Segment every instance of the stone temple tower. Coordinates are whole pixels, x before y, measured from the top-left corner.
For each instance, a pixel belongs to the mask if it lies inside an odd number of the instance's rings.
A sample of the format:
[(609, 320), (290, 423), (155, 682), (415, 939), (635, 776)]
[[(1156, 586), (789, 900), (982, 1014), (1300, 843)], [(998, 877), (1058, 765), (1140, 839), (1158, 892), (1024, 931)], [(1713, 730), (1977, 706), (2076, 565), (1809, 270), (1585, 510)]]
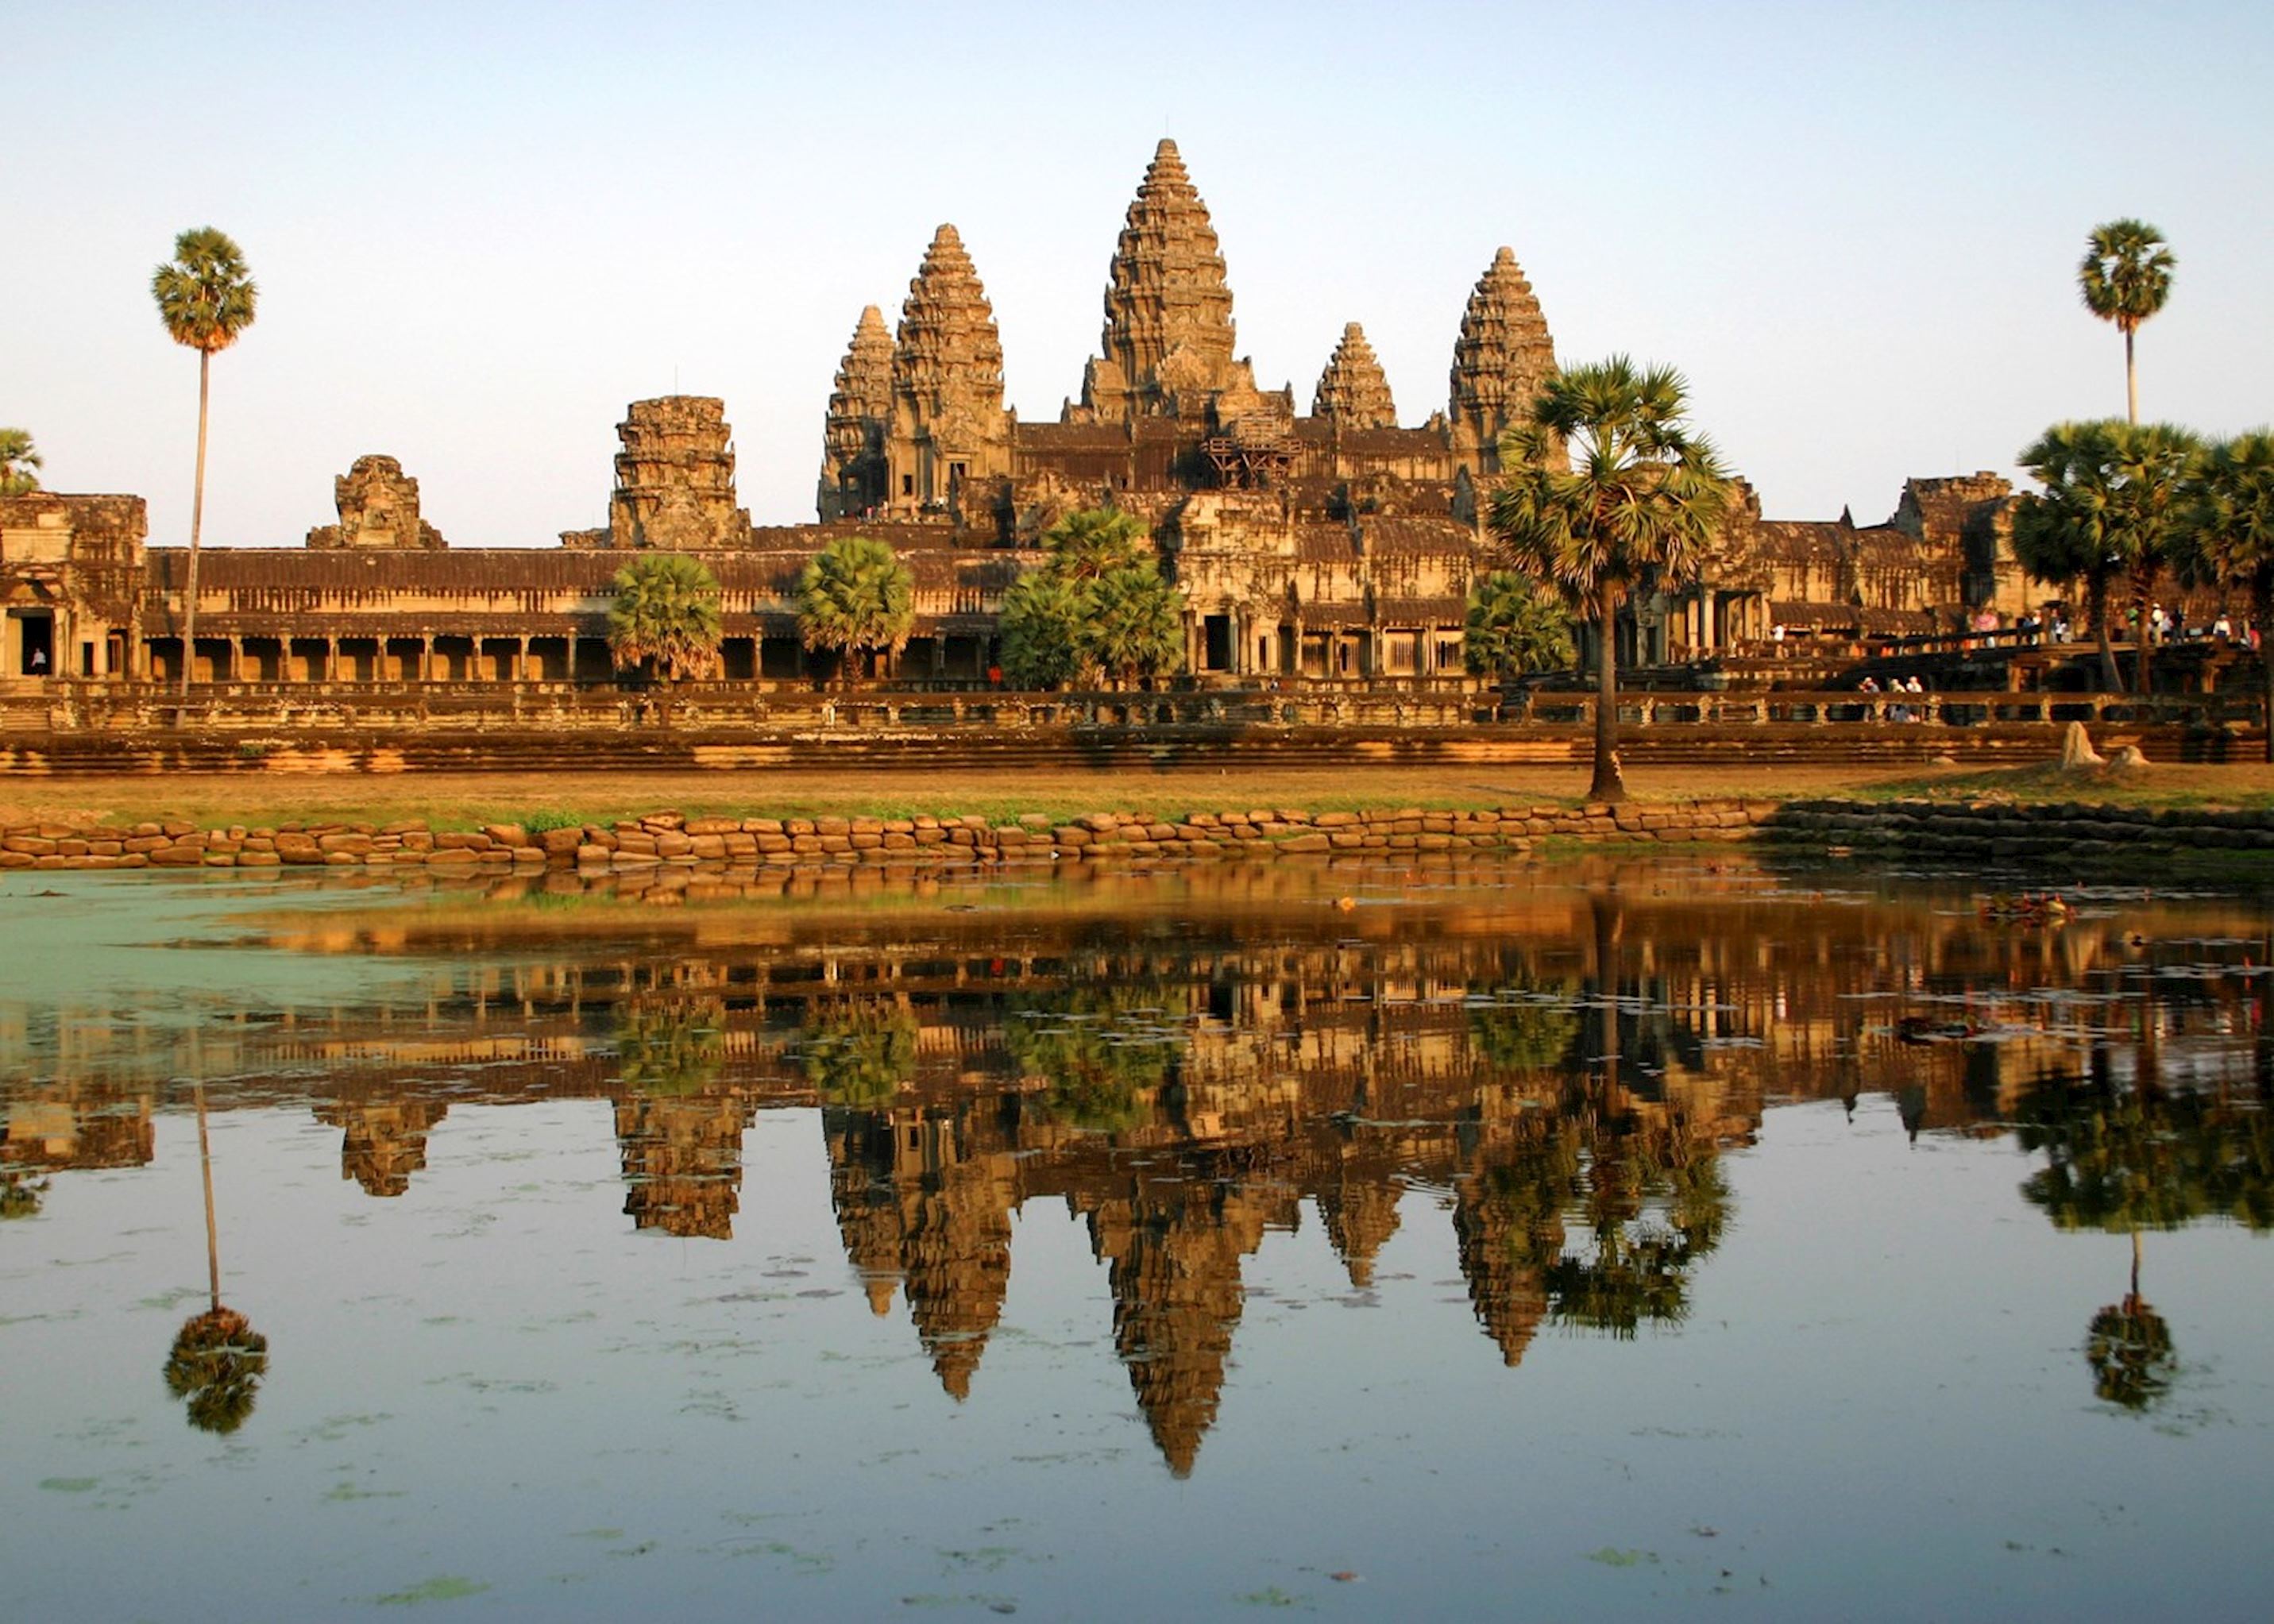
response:
[(1088, 363), (1084, 376), (1081, 417), (1103, 423), (1158, 416), (1199, 417), (1221, 395), (1254, 395), (1252, 369), (1234, 356), (1236, 337), (1224, 261), (1207, 209), (1190, 179), (1174, 140), (1163, 139), (1127, 212), (1110, 270), (1101, 357)]
[(1314, 390), (1312, 416), (1329, 419), (1344, 429), (1396, 428), (1396, 410), (1386, 375), (1359, 323), (1348, 323)]
[(819, 485), (818, 508), (823, 521), (858, 517), (883, 506), (886, 499), (888, 467), (885, 442), (892, 411), (892, 342), (877, 306), (864, 307), (829, 399), (825, 435), (825, 455)]
[(905, 301), (891, 366), (892, 423), (886, 446), (887, 507), (900, 513), (944, 510), (960, 500), (960, 488), (968, 483), (998, 480), (1011, 472), (1010, 424), (1004, 405), (1003, 354), (995, 318), (975, 267), (952, 223), (939, 226)]
[(1472, 291), (1462, 321), (1450, 375), (1450, 417), (1457, 451), (1487, 474), (1499, 470), (1497, 443), (1502, 430), (1521, 419), (1542, 385), (1556, 370), (1552, 342), (1538, 301), (1510, 248), (1502, 245)]

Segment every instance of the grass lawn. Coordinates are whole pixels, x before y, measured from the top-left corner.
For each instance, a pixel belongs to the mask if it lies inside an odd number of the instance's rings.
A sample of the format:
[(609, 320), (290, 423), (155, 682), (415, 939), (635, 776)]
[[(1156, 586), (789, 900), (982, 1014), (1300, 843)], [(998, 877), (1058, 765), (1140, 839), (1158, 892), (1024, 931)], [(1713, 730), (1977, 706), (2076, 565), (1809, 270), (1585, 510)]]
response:
[[(1000, 823), (1033, 812), (1061, 819), (1102, 810), (1178, 817), (1190, 812), (1288, 807), (1313, 812), (1412, 806), (1465, 809), (1579, 801), (1588, 783), (1586, 768), (1353, 766), (1345, 770), (1228, 769), (1139, 773), (1069, 771), (1007, 774), (786, 771), (591, 772), (272, 776), (255, 773), (0, 778), (0, 823), (122, 822), (176, 818), (207, 826), (425, 820), (438, 829), (501, 823), (609, 822), (669, 808), (692, 816), (981, 815)], [(2274, 766), (2157, 766), (2123, 780), (2069, 778), (2049, 767), (1841, 770), (1818, 767), (1631, 768), (1627, 779), (1638, 801), (1717, 797), (1884, 799), (1920, 794), (2179, 806), (2274, 806)]]

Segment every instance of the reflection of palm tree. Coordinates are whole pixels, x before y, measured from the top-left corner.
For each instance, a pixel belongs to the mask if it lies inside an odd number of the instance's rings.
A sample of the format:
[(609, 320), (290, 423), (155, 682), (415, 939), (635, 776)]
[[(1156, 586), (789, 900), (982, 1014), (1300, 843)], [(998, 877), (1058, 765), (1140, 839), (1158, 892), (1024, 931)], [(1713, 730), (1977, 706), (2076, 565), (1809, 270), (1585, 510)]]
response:
[(2174, 1344), (2166, 1321), (2139, 1295), (2142, 1239), (2136, 1228), (2132, 1233), (2132, 1266), (2129, 1289), (2120, 1303), (2102, 1307), (2089, 1324), (2086, 1358), (2094, 1373), (2096, 1397), (2130, 1410), (2146, 1410), (2167, 1393), (2175, 1366)]
[(34, 1177), (21, 1169), (9, 1169), (0, 1172), (0, 1221), (36, 1216), (40, 1211), (49, 1184), (48, 1179)]
[(858, 1004), (817, 1014), (809, 1019), (799, 1040), (806, 1078), (827, 1102), (859, 1109), (877, 1109), (890, 1101), (914, 1076), (916, 1059), (917, 1029), (914, 1016), (905, 1009), (884, 1004)]
[(209, 1282), (209, 1309), (185, 1320), (176, 1336), (162, 1373), (170, 1394), (187, 1400), (187, 1418), (194, 1427), (218, 1433), (233, 1432), (250, 1416), (268, 1364), (267, 1338), (252, 1330), (245, 1316), (221, 1304), (217, 1236), (205, 1094), (201, 1079), (193, 1084), (205, 1212)]
[(1022, 1072), (1045, 1079), (1050, 1086), (1046, 1102), (1052, 1115), (1079, 1128), (1101, 1132), (1126, 1132), (1149, 1118), (1153, 1097), (1167, 1080), (1174, 1060), (1186, 1041), (1184, 1030), (1163, 1008), (1169, 992), (1156, 985), (1124, 985), (1105, 988), (1084, 987), (1025, 1002), (1006, 1013), (1004, 1028), (1006, 1049)]
[(703, 1000), (681, 1006), (629, 1008), (620, 1019), (615, 1037), (620, 1080), (626, 1089), (655, 1096), (701, 1093), (717, 1079), (724, 1060), (725, 1006), (719, 1000)]

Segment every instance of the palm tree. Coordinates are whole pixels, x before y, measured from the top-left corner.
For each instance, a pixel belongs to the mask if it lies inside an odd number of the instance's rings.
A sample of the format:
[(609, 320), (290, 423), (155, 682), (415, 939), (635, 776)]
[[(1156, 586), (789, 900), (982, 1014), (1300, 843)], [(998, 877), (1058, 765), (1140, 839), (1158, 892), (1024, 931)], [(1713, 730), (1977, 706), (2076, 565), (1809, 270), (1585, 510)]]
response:
[(2094, 316), (2114, 323), (2124, 336), (2128, 422), (2138, 423), (2134, 338), (2141, 324), (2161, 310), (2168, 297), (2176, 261), (2157, 228), (2127, 217), (2099, 225), (2090, 235), (2088, 251), (2077, 271), (2082, 303)]
[(1509, 571), (1495, 571), (1480, 578), (1470, 591), (1463, 647), (1465, 664), (1472, 674), (1501, 678), (1568, 667), (1574, 660), (1570, 608), (1561, 595), (1525, 576)]
[(805, 566), (799, 585), (799, 627), (808, 649), (833, 648), (847, 658), (856, 650), (868, 652), (872, 677), (878, 650), (896, 654), (907, 643), (915, 621), (913, 575), (886, 544), (862, 535), (835, 539)]
[(2260, 654), (2267, 720), (2266, 760), (2274, 763), (2274, 432), (2261, 430), (2212, 445), (2203, 455), (2180, 517), (2180, 553), (2186, 573), (2249, 592), (2251, 626), (2261, 636)]
[(43, 465), (30, 432), (21, 428), (0, 427), (0, 497), (19, 496), (38, 490), (39, 481), (34, 470)]
[(839, 1008), (816, 1011), (808, 1019), (797, 1041), (806, 1079), (825, 1102), (859, 1109), (879, 1109), (888, 1104), (914, 1077), (917, 1065), (918, 1028), (914, 1017), (906, 1008), (880, 1002), (856, 1002)]
[(185, 230), (177, 237), (174, 259), (154, 269), (151, 288), (163, 323), (174, 341), (200, 352), (199, 423), (192, 523), (184, 599), (184, 608), (179, 691), (185, 705), (177, 710), (177, 726), (185, 720), (188, 688), (193, 665), (203, 492), (207, 440), (210, 361), (214, 354), (230, 346), (254, 320), (258, 294), (239, 247), (224, 233), (209, 226)]
[(1109, 507), (1068, 512), (1044, 533), (1043, 540), (1051, 554), (1050, 568), (1063, 578), (1081, 581), (1094, 580), (1150, 557), (1146, 526), (1136, 515)]
[(1003, 667), (1012, 683), (1020, 688), (1045, 688), (1075, 681), (1091, 664), (1083, 634), (1090, 615), (1090, 595), (1083, 586), (1043, 568), (1024, 574), (1005, 590), (998, 619)]
[(625, 566), (612, 578), (615, 597), (608, 614), (608, 644), (619, 669), (653, 662), (667, 682), (708, 675), (718, 665), (721, 635), (719, 582), (698, 558), (681, 553), (651, 553)]
[(2180, 515), (2201, 446), (2191, 434), (2167, 425), (2138, 425), (2106, 419), (2055, 425), (2022, 452), (2019, 460), (2045, 487), (2043, 494), (2022, 496), (2014, 515), (2014, 553), (2033, 577), (2048, 582), (2082, 578), (2100, 649), (2105, 686), (2120, 689), (2110, 639), (2110, 585), (2121, 577), (2140, 621), (2135, 687), (2145, 694), (2150, 674), (2146, 611), (2155, 579), (2172, 557), (2180, 535)]
[[(1500, 462), (1508, 472), (1492, 499), (1488, 524), (1511, 568), (1556, 585), (1596, 629), (1599, 681), (1591, 801), (1616, 802), (1626, 796), (1616, 749), (1615, 619), (1631, 592), (1691, 580), (1731, 499), (1732, 482), (1708, 441), (1683, 425), (1687, 384), (1670, 366), (1638, 370), (1626, 356), (1563, 372), (1549, 380), (1533, 404), (1529, 420), (1503, 437)], [(1556, 453), (1568, 447), (1569, 471)]]
[(1111, 679), (1120, 680), (1174, 672), (1183, 661), (1182, 594), (1163, 577), (1149, 559), (1138, 563), (1110, 570), (1097, 578), (1088, 588), (1089, 619), (1083, 644), (1089, 658)]

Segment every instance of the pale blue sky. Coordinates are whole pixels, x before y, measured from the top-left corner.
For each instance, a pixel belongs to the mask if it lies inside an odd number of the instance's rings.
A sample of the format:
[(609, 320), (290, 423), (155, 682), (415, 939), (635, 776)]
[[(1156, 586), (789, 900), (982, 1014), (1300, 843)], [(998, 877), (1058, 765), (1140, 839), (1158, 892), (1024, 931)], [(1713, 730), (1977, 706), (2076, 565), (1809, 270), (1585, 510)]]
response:
[(2162, 227), (2180, 260), (2172, 304), (2141, 335), (2142, 411), (2228, 433), (2274, 417), (2274, 6), (2237, 4), (1875, 4), (868, 5), (152, 5), (4, 0), (11, 245), (0, 260), (0, 420), (35, 432), (53, 489), (145, 494), (155, 542), (185, 539), (194, 435), (195, 359), (164, 339), (147, 286), (178, 229), (210, 222), (238, 238), (262, 287), (259, 322), (216, 365), (207, 535), (215, 544), (291, 545), (331, 515), (331, 479), (363, 452), (394, 453), (421, 482), (425, 515), (458, 545), (537, 545), (605, 519), (614, 426), (629, 400), (678, 390), (724, 395), (737, 437), (742, 499), (760, 523), (809, 520), (830, 380), (863, 303), (897, 311), (933, 227), (956, 222), (993, 300), (1020, 415), (1053, 418), (1098, 341), (1102, 291), (1120, 218), (1159, 135), (1176, 137), (1223, 240), (1241, 342), (1262, 381), (1309, 393), (1344, 320), (1364, 322), (1409, 424), (1440, 407), (1463, 301), (1500, 243), (1514, 246), (1567, 362), (1625, 350), (1688, 372), (1698, 418), (1777, 516), (1886, 515), (1905, 476), (1998, 468), (2051, 420), (2122, 411), (2120, 340), (2077, 305), (2073, 268), (2095, 222), (2133, 214)]

